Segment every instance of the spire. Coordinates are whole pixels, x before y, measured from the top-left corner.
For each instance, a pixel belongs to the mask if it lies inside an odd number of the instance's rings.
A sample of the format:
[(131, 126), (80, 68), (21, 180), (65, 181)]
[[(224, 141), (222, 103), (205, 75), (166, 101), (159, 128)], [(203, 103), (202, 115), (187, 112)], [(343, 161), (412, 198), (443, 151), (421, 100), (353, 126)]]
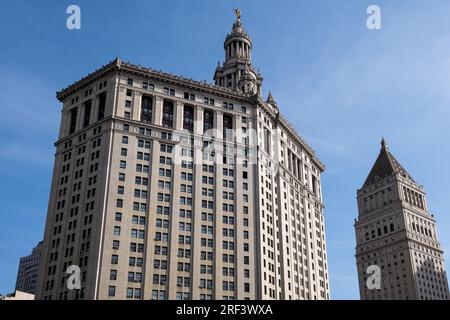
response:
[(376, 182), (389, 176), (397, 174), (413, 182), (415, 182), (413, 178), (409, 174), (397, 160), (389, 151), (386, 141), (383, 136), (381, 143), (381, 147), (379, 155), (374, 164), (363, 186), (363, 188), (368, 186)]
[(268, 103), (275, 103), (275, 101), (270, 90), (269, 89), (269, 93), (266, 101)]
[(388, 149), (388, 147), (385, 139), (383, 135), (381, 142), (381, 148), (384, 149)]

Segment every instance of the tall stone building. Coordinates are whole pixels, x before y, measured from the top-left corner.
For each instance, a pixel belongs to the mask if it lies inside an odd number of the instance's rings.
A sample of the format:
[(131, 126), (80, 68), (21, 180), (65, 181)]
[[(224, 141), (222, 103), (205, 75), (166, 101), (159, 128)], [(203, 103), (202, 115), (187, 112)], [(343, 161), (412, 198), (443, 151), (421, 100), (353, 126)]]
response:
[[(447, 279), (444, 264), (443, 252), (438, 241), (434, 216), (428, 211), (425, 192), (422, 186), (418, 184), (392, 155), (383, 138), (380, 153), (362, 188), (357, 191), (357, 196), (359, 215), (355, 223), (356, 239), (356, 256), (361, 300), (410, 300), (449, 299), (449, 293)], [(381, 279), (379, 287), (374, 286), (377, 275)], [(370, 271), (372, 266), (376, 266), (374, 271)]]
[[(45, 233), (43, 259), (37, 299), (329, 299), (328, 272), (321, 187), (321, 177), (324, 167), (310, 148), (283, 117), (271, 93), (265, 102), (261, 97), (262, 77), (251, 64), (252, 42), (238, 16), (224, 43), (225, 61), (216, 68), (214, 85), (115, 60), (59, 92), (57, 96), (63, 105)], [(80, 267), (81, 289), (69, 290), (66, 284), (69, 275), (64, 272), (72, 264)]]
[(33, 249), (31, 254), (27, 256), (20, 258), (15, 290), (23, 292), (33, 294), (35, 295), (38, 278), (40, 263), (41, 256), (42, 252), (42, 241), (40, 241)]

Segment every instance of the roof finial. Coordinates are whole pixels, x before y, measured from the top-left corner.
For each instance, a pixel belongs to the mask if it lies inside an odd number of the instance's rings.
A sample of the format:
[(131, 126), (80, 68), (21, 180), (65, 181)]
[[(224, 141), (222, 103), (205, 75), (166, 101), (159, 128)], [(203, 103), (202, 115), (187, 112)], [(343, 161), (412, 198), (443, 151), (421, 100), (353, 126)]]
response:
[(240, 9), (234, 9), (234, 10), (236, 17), (236, 21), (239, 22), (240, 22), (241, 17), (241, 13)]
[(388, 149), (386, 141), (384, 137), (385, 136), (382, 136), (381, 145), (382, 149)]

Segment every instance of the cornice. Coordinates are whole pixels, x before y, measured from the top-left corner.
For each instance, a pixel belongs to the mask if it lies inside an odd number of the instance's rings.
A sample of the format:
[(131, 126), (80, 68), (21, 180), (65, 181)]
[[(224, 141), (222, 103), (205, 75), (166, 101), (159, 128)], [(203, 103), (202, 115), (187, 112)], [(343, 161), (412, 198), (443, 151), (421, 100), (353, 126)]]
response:
[(326, 169), (325, 165), (318, 159), (315, 152), (312, 147), (307, 144), (296, 130), (294, 126), (287, 120), (284, 117), (279, 111), (278, 108), (275, 113), (272, 109), (268, 107), (266, 102), (263, 101), (261, 97), (258, 97), (258, 105), (265, 110), (276, 124), (282, 126), (290, 137), (292, 139), (296, 142), (301, 145), (302, 149), (309, 155), (311, 159), (322, 172)]
[(100, 78), (113, 71), (126, 72), (142, 76), (150, 79), (175, 85), (220, 96), (226, 98), (240, 101), (244, 103), (251, 103), (250, 96), (246, 94), (224, 87), (212, 84), (205, 81), (199, 81), (165, 72), (161, 71), (157, 71), (148, 67), (133, 64), (129, 62), (122, 62), (118, 57), (116, 59), (103, 66), (65, 88), (57, 92), (57, 97), (59, 101), (63, 102), (65, 98), (85, 87), (90, 85)]

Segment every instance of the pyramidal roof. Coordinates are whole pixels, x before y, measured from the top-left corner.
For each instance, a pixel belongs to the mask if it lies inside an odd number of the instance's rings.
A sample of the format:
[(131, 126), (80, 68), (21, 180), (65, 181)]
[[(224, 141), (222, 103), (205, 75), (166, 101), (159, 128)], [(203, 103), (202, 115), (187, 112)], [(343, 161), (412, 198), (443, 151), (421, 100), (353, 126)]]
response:
[(272, 95), (271, 91), (270, 90), (266, 101), (268, 103), (275, 103), (275, 101)]
[(384, 137), (381, 142), (381, 148), (380, 153), (371, 170), (363, 186), (363, 188), (376, 182), (381, 179), (385, 178), (394, 174), (398, 174), (411, 181), (415, 182), (413, 178), (409, 174), (389, 151)]

